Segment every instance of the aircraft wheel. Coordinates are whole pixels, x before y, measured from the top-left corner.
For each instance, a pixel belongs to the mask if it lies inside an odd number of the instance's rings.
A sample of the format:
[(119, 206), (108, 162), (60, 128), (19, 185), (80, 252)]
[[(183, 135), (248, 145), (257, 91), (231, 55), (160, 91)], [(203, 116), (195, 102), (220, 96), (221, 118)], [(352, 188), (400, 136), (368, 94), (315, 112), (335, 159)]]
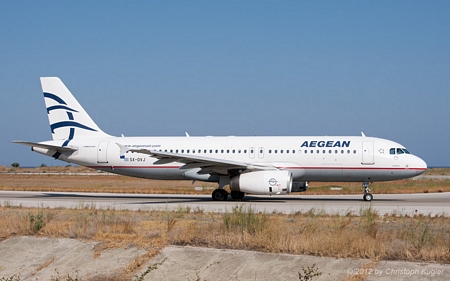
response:
[(363, 200), (366, 201), (372, 201), (373, 197), (374, 196), (370, 193), (367, 193), (363, 195)]
[(217, 189), (213, 191), (212, 195), (212, 199), (215, 201), (226, 201), (228, 194), (226, 190), (221, 189)]
[(236, 191), (231, 191), (231, 197), (235, 200), (239, 200), (244, 199), (242, 198), (246, 195), (245, 194), (244, 192)]

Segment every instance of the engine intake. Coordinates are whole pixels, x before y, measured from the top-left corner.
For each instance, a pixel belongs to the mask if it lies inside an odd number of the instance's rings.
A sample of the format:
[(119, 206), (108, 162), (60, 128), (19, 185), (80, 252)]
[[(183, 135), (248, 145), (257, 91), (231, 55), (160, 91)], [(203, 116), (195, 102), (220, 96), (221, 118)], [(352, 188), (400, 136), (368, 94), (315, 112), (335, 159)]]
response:
[(234, 177), (230, 179), (230, 188), (232, 191), (236, 191), (253, 194), (267, 195), (271, 195), (278, 194), (276, 195), (288, 194), (291, 192), (292, 186), (292, 176), (291, 172), (287, 171), (256, 171), (242, 174)]

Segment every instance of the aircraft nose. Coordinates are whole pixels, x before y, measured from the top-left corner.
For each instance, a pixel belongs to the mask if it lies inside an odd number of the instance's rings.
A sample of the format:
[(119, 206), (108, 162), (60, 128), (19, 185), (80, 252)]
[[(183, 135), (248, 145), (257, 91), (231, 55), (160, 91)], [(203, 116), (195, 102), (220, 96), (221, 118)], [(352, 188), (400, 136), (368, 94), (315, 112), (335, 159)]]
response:
[(414, 168), (416, 171), (417, 175), (419, 175), (423, 173), (427, 170), (427, 165), (425, 161), (418, 157), (417, 156), (414, 162)]

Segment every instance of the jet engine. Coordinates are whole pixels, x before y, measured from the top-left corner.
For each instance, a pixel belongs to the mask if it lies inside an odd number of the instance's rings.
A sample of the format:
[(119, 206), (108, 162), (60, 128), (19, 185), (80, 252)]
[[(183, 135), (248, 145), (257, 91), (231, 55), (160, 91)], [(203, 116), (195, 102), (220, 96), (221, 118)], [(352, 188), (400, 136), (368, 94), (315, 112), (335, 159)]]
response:
[(291, 192), (292, 186), (292, 176), (291, 172), (287, 171), (281, 171), (257, 171), (241, 174), (230, 179), (230, 190), (235, 191), (246, 193), (255, 194), (277, 195), (288, 194)]

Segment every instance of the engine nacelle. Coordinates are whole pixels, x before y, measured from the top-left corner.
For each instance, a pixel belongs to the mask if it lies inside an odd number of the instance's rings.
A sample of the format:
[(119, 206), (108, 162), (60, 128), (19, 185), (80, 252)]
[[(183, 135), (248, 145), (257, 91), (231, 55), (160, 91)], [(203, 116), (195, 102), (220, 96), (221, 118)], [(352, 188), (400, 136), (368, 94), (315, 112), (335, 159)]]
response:
[(292, 186), (292, 174), (288, 171), (256, 171), (242, 174), (234, 177), (230, 179), (230, 189), (233, 191), (238, 191), (246, 193), (255, 194), (277, 195), (288, 194), (291, 192)]
[(308, 188), (308, 182), (304, 181), (305, 182), (293, 182), (291, 192), (303, 192), (307, 190)]

